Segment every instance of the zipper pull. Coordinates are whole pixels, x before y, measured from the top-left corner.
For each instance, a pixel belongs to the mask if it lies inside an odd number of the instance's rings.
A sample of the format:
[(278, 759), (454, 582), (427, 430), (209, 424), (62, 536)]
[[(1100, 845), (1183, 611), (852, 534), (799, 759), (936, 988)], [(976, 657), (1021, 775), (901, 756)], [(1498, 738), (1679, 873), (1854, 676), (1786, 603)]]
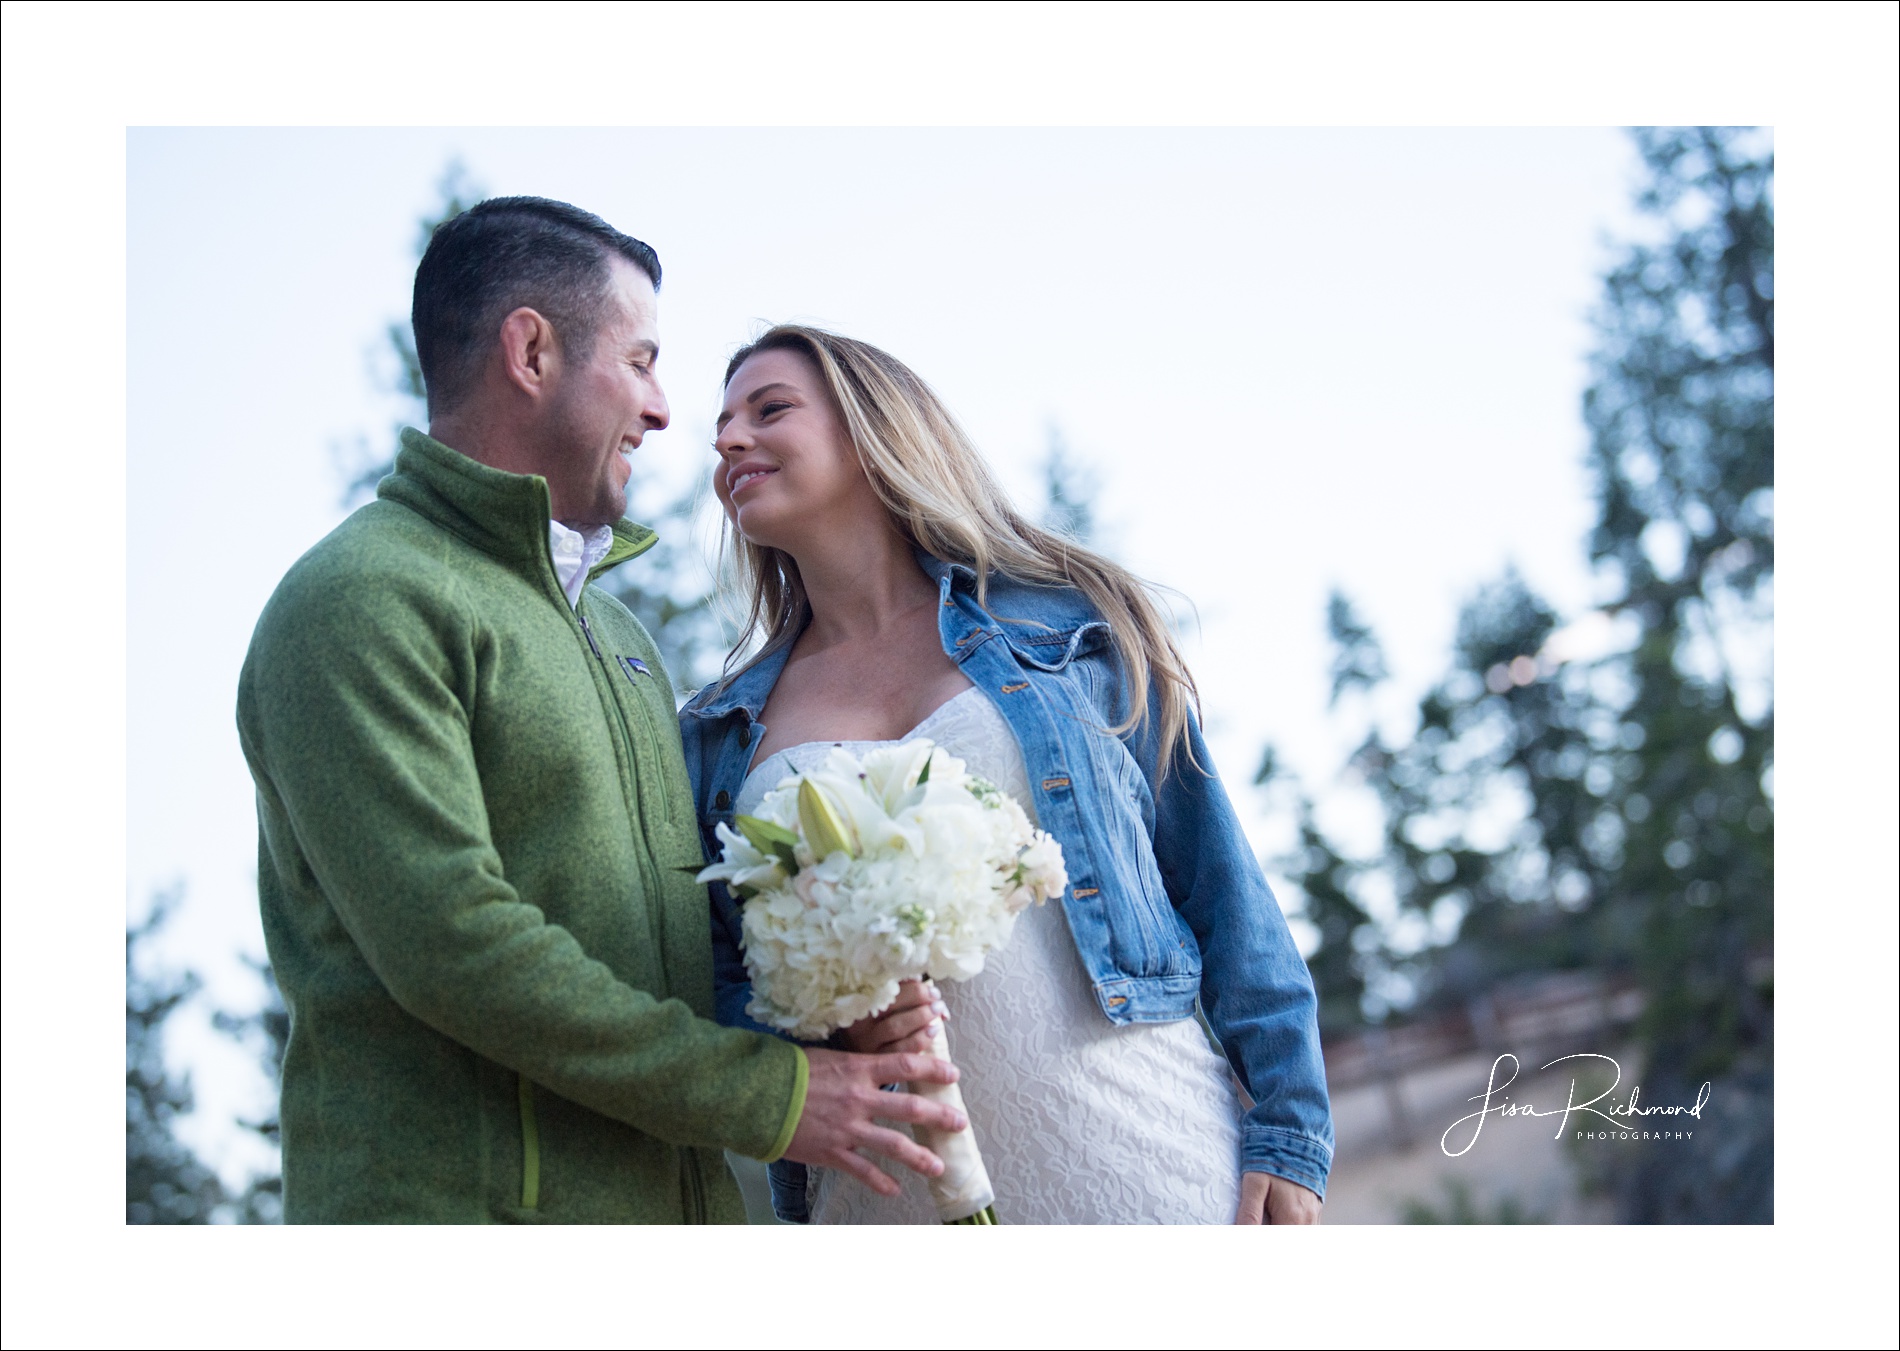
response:
[(580, 626), (589, 646), (596, 658), (604, 663), (604, 658), (592, 634), (591, 629), (585, 617), (577, 615)]

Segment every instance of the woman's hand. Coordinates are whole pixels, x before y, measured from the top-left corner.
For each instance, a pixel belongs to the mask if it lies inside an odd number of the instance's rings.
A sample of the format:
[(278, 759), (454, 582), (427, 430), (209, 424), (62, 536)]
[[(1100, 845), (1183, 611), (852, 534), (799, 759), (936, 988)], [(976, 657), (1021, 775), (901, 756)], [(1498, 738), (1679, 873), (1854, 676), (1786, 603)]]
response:
[(1320, 1224), (1322, 1203), (1316, 1194), (1303, 1186), (1265, 1172), (1242, 1172), (1240, 1201), (1235, 1223), (1240, 1225), (1277, 1224)]
[(948, 1018), (947, 1010), (934, 986), (927, 982), (908, 980), (901, 983), (898, 998), (882, 1013), (859, 1021), (837, 1034), (837, 1044), (847, 1050), (867, 1054), (890, 1054), (929, 1051), (931, 1044), (931, 1033), (937, 1022)]

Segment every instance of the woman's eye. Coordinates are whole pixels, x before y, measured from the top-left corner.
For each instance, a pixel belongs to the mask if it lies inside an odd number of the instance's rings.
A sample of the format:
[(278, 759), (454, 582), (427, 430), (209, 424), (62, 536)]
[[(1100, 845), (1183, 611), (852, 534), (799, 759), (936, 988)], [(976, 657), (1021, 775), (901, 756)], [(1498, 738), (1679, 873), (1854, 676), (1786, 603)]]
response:
[(789, 402), (781, 401), (770, 401), (761, 406), (760, 413), (761, 418), (772, 416), (792, 406)]

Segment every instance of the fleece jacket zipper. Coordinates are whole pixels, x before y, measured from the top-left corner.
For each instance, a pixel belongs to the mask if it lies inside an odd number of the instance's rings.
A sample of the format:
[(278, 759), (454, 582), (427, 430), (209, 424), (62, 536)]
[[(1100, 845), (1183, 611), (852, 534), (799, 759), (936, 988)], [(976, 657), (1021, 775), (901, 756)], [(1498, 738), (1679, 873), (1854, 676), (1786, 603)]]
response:
[(638, 762), (636, 742), (623, 709), (613, 690), (610, 664), (598, 645), (586, 618), (576, 610), (574, 616), (599, 669), (599, 678), (606, 681), (598, 690), (600, 697), (611, 706), (614, 724), (618, 728), (626, 760), (628, 781), (625, 787), (641, 837), (642, 848), (635, 850), (640, 859), (641, 882), (647, 898), (646, 910), (650, 937), (657, 957), (661, 998), (668, 993), (665, 939), (660, 911), (664, 898), (661, 881), (654, 872), (651, 846), (652, 840), (636, 768)]

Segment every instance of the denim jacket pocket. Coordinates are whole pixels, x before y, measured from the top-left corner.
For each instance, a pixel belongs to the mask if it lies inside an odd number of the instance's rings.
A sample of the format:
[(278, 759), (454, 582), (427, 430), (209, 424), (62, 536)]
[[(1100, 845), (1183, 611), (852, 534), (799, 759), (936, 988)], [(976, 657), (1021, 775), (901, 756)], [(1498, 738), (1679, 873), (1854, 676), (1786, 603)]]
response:
[(1107, 833), (1110, 867), (1105, 870), (1106, 912), (1114, 956), (1123, 971), (1132, 974), (1169, 977), (1193, 975), (1200, 971), (1200, 954), (1190, 931), (1175, 910), (1152, 847), (1154, 808), (1152, 792), (1137, 762), (1121, 739), (1105, 731), (1094, 731), (1088, 738), (1090, 771), (1095, 780), (1093, 800), (1103, 808), (1113, 801), (1127, 804), (1129, 827)]

